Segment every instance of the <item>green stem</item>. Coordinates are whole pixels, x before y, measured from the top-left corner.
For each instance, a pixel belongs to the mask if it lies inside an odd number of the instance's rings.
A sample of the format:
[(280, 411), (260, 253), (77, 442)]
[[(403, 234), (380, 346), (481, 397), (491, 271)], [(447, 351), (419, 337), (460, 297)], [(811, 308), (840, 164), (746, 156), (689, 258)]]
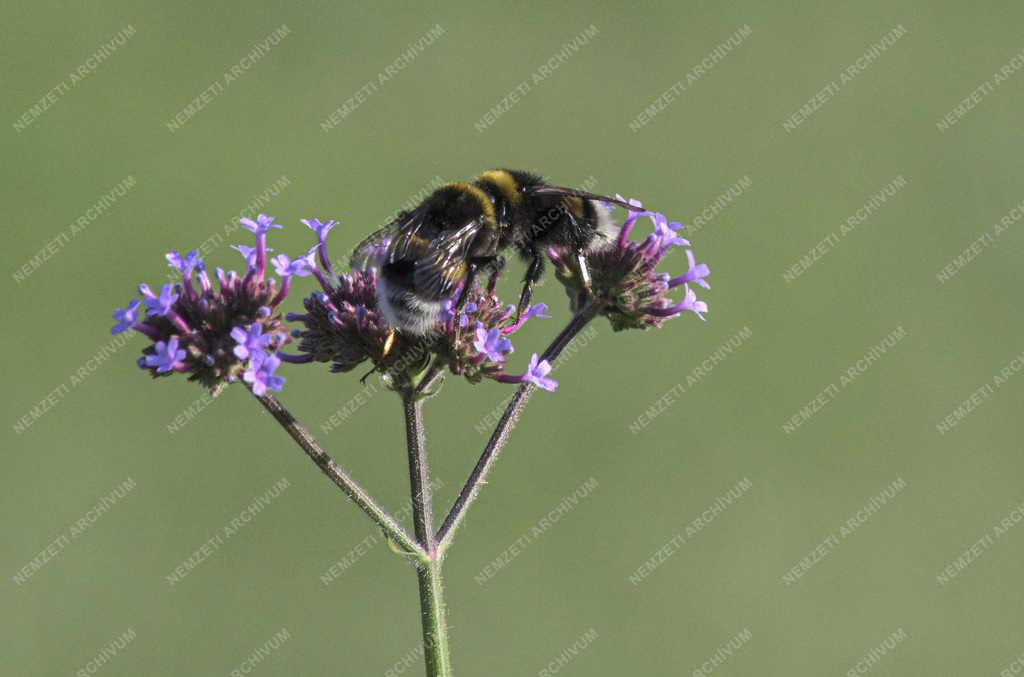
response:
[[(436, 535), (435, 542), (436, 551), (442, 557), (450, 545), (455, 531), (461, 523), (469, 507), (475, 499), (505, 444), (535, 388), (532, 383), (523, 383), (514, 394), (477, 463)], [(588, 302), (581, 307), (573, 318), (552, 342), (544, 353), (541, 358), (552, 362), (572, 340), (598, 313), (599, 307)]]
[(451, 664), (441, 570), (442, 562), (438, 559), (432, 559), (427, 562), (417, 563), (417, 572), (419, 587), (423, 631), (424, 655), (427, 677), (451, 677), (453, 673)]
[(433, 518), (432, 503), (429, 482), (429, 470), (426, 452), (425, 435), (422, 414), (422, 400), (416, 399), (414, 395), (404, 395), (402, 401), (406, 430), (411, 496), (415, 534), (418, 542), (429, 556), (433, 553)]
[(452, 673), (442, 581), (442, 562), (437, 552), (434, 536), (432, 503), (430, 491), (429, 472), (422, 412), (423, 400), (411, 392), (403, 395), (403, 409), (405, 421), (414, 527), (418, 544), (427, 554), (427, 558), (416, 563), (419, 588), (425, 665), (427, 677), (451, 677)]
[(427, 553), (388, 512), (384, 509), (322, 449), (312, 436), (272, 394), (255, 397), (288, 433), (322, 471), (326, 475), (378, 524), (387, 536), (407, 551), (421, 560), (427, 559)]

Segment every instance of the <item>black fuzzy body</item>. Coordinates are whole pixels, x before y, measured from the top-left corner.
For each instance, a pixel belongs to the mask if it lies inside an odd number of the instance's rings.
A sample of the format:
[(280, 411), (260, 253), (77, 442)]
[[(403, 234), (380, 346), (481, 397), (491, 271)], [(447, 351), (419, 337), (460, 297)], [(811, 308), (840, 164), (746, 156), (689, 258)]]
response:
[(435, 191), (413, 210), (398, 217), (398, 231), (389, 248), (381, 269), (381, 281), (378, 297), (382, 311), (392, 326), (416, 334), (423, 334), (436, 325), (443, 301), (451, 296), (470, 271), (500, 261), (500, 253), (511, 248), (531, 264), (532, 276), (540, 275), (545, 249), (552, 247), (578, 252), (588, 251), (597, 239), (606, 237), (607, 210), (591, 196), (551, 186), (536, 174), (515, 170), (489, 170), (470, 182), (445, 184)]

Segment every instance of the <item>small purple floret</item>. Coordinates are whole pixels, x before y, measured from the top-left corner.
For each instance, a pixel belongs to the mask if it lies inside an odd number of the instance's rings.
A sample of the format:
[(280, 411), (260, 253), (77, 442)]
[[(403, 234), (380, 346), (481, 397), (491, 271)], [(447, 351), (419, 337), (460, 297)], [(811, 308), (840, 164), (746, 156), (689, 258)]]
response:
[(165, 255), (170, 267), (180, 272), (183, 278), (188, 279), (194, 269), (202, 269), (203, 263), (196, 250), (189, 251), (183, 258), (177, 250), (172, 250)]
[(158, 341), (155, 345), (156, 354), (145, 356), (145, 366), (151, 368), (155, 367), (157, 372), (164, 373), (171, 371), (174, 367), (184, 359), (186, 355), (186, 351), (178, 348), (178, 336), (172, 336), (166, 342), (162, 341)]
[[(441, 319), (444, 324), (448, 323), (455, 317), (455, 301), (452, 299), (446, 299), (442, 304)], [(459, 327), (465, 327), (468, 323), (468, 315), (477, 311), (478, 307), (476, 303), (467, 301), (459, 318)]]
[(319, 242), (324, 242), (329, 232), (334, 226), (338, 225), (336, 221), (330, 220), (326, 222), (322, 222), (318, 219), (312, 218), (314, 219), (302, 219), (301, 222), (311, 229), (317, 236)]
[(683, 225), (679, 222), (669, 222), (666, 216), (656, 212), (653, 217), (655, 228), (655, 234), (661, 241), (662, 247), (679, 246), (687, 246), (690, 244), (688, 240), (676, 236), (675, 231), (680, 229)]
[(702, 314), (708, 311), (708, 307), (706, 303), (702, 301), (698, 301), (695, 293), (687, 285), (684, 298), (677, 306), (678, 309), (693, 312), (702, 320), (706, 320)]
[(512, 352), (513, 348), (510, 340), (503, 336), (500, 328), (485, 329), (481, 323), (478, 323), (475, 332), (475, 339), (473, 344), (477, 351), (488, 359), (493, 362), (504, 362), (506, 354)]
[(548, 308), (547, 304), (542, 302), (530, 306), (523, 315), (523, 319), (542, 318), (550, 319), (551, 315), (547, 314)]
[(248, 218), (241, 218), (240, 223), (246, 228), (258, 236), (265, 235), (271, 229), (279, 229), (284, 227), (273, 222), (275, 217), (263, 214), (259, 214), (255, 221)]
[(532, 383), (538, 387), (553, 392), (559, 384), (554, 380), (546, 376), (553, 369), (547, 360), (539, 360), (538, 356), (535, 352), (532, 356), (526, 372), (523, 376), (524, 381)]
[(123, 309), (119, 307), (114, 311), (113, 318), (119, 323), (110, 329), (112, 334), (118, 334), (133, 327), (139, 319), (139, 307), (140, 303), (138, 299), (132, 299), (127, 308)]
[(258, 352), (252, 354), (252, 360), (248, 368), (243, 375), (243, 380), (251, 385), (253, 393), (258, 396), (264, 396), (268, 389), (274, 391), (281, 391), (286, 379), (273, 373), (281, 364), (280, 358), (273, 354), (268, 354), (264, 352)]
[(252, 323), (248, 328), (240, 327), (233, 328), (230, 334), (231, 338), (238, 344), (234, 347), (233, 352), (238, 358), (244, 360), (248, 359), (253, 355), (262, 352), (272, 341), (272, 336), (263, 333), (261, 323)]
[[(251, 247), (244, 245), (231, 245), (232, 248), (238, 251), (242, 254), (246, 261), (247, 268), (251, 269), (255, 267), (257, 258), (257, 247)], [(269, 253), (275, 251), (267, 247), (265, 251)]]
[(668, 284), (671, 289), (685, 283), (693, 282), (705, 288), (710, 288), (710, 284), (704, 279), (711, 273), (708, 267), (705, 263), (696, 264), (694, 255), (691, 249), (686, 251), (689, 267), (688, 273), (670, 280)]
[(147, 314), (150, 316), (160, 316), (167, 317), (173, 310), (173, 306), (180, 296), (174, 292), (174, 285), (167, 283), (161, 288), (161, 292), (159, 296), (154, 295), (147, 285), (140, 285), (140, 291), (144, 296), (144, 302), (148, 309)]
[(292, 260), (286, 254), (280, 254), (271, 260), (278, 275), (283, 277), (292, 276), (304, 277), (312, 274), (312, 268), (316, 266), (313, 257), (315, 254), (315, 249), (305, 256)]

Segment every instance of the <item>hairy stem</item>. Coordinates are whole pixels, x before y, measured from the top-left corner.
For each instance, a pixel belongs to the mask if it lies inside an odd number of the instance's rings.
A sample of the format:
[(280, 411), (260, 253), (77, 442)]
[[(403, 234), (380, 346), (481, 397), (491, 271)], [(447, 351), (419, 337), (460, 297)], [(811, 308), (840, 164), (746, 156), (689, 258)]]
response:
[[(461, 523), (469, 507), (475, 499), (505, 444), (535, 388), (532, 383), (523, 383), (513, 395), (477, 463), (435, 537), (436, 549), (442, 556), (451, 542), (454, 532)], [(569, 323), (555, 338), (543, 354), (542, 359), (553, 361), (572, 340), (597, 314), (598, 308), (588, 303), (583, 305)]]
[(434, 536), (432, 503), (422, 410), (423, 400), (411, 392), (403, 395), (402, 401), (405, 422), (414, 526), (417, 541), (427, 554), (427, 560), (416, 563), (420, 597), (424, 655), (428, 677), (449, 677), (452, 673), (449, 649), (441, 567), (442, 563), (436, 552)]
[(425, 435), (422, 413), (422, 401), (408, 394), (402, 400), (405, 423), (410, 480), (411, 500), (416, 539), (428, 555), (432, 555), (434, 548), (433, 519), (431, 495), (429, 484), (429, 470), (426, 452)]
[(267, 394), (256, 398), (323, 472), (381, 528), (389, 538), (406, 550), (422, 560), (427, 559), (427, 553), (388, 512), (384, 509), (322, 449), (312, 436), (273, 395)]
[(427, 677), (451, 677), (453, 673), (448, 642), (448, 630), (446, 622), (446, 612), (443, 595), (443, 586), (441, 570), (442, 562), (438, 558), (416, 564), (419, 587), (423, 630), (424, 656)]

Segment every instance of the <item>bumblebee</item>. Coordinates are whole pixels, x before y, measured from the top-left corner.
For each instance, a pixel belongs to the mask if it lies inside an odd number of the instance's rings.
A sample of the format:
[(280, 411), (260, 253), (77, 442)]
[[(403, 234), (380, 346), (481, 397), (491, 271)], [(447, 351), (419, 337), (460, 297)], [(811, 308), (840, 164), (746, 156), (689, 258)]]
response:
[(390, 326), (407, 334), (424, 335), (437, 326), (444, 302), (462, 285), (455, 307), (456, 313), (462, 308), (479, 276), (488, 275), (488, 290), (492, 292), (506, 261), (501, 253), (512, 247), (528, 263), (517, 311), (521, 314), (529, 306), (533, 287), (543, 273), (545, 249), (553, 246), (575, 253), (585, 287), (590, 283), (585, 254), (611, 241), (619, 232), (610, 215), (610, 204), (633, 210), (640, 208), (618, 199), (547, 184), (540, 176), (524, 171), (501, 169), (486, 171), (472, 181), (443, 184), (416, 207), (398, 215), (395, 220), (365, 239), (354, 251), (351, 261), (353, 267), (379, 266), (377, 294), (378, 306)]

